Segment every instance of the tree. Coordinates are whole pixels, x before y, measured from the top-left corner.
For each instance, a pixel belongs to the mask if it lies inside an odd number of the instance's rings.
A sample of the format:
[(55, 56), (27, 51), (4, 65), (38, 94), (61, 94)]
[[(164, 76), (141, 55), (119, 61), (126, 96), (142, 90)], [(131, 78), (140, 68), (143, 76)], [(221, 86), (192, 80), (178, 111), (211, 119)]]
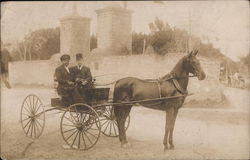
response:
[(144, 39), (147, 39), (147, 35), (146, 34), (138, 33), (133, 32), (132, 35), (132, 53), (135, 54), (142, 54), (143, 52)]
[(166, 23), (165, 24), (158, 18), (156, 18), (153, 22), (149, 24), (149, 29), (150, 27), (151, 33), (149, 38), (149, 42), (152, 46), (156, 53), (160, 55), (164, 55), (170, 52), (172, 52), (176, 51), (176, 42), (174, 37), (174, 33), (170, 26)]
[(248, 67), (248, 68), (250, 72), (250, 53), (249, 53), (245, 56), (240, 57), (240, 62)]
[(31, 33), (25, 37), (25, 41), (31, 43), (31, 55), (32, 55), (31, 59), (49, 59), (53, 54), (61, 52), (60, 51), (60, 30), (58, 26), (57, 28), (53, 28), (43, 29), (37, 30)]
[(13, 59), (18, 60), (32, 60), (39, 59), (45, 60), (50, 58), (53, 54), (58, 53), (59, 53), (60, 49), (60, 31), (58, 27), (57, 28), (53, 28), (34, 30), (36, 31), (31, 32), (25, 36), (24, 40), (20, 42), (16, 42), (14, 48), (13, 55), (18, 56)]

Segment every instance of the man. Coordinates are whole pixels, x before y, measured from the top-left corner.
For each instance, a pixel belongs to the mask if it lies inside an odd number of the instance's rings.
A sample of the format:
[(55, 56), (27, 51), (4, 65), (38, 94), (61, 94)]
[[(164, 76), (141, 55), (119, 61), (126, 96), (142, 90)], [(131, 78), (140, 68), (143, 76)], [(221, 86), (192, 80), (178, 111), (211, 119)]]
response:
[(59, 82), (58, 83), (57, 91), (58, 93), (61, 97), (64, 104), (64, 105), (68, 106), (74, 103), (73, 98), (74, 83), (74, 79), (73, 76), (68, 67), (70, 59), (70, 56), (66, 54), (60, 57), (60, 59), (62, 63), (63, 64), (56, 68), (54, 76), (55, 81)]
[(78, 91), (80, 92), (81, 96), (83, 99), (83, 101), (87, 103), (90, 101), (91, 97), (91, 93), (89, 91), (91, 90), (92, 86), (92, 76), (89, 68), (84, 65), (83, 55), (81, 53), (77, 53), (76, 56), (76, 61), (77, 65), (71, 68), (72, 72), (74, 76), (75, 81), (77, 85)]
[(8, 64), (11, 60), (12, 62), (12, 59), (9, 52), (6, 47), (8, 46), (6, 45), (4, 45), (1, 41), (1, 46), (0, 61), (0, 65), (1, 79), (4, 83), (7, 88), (10, 89), (11, 87), (11, 86), (8, 81)]

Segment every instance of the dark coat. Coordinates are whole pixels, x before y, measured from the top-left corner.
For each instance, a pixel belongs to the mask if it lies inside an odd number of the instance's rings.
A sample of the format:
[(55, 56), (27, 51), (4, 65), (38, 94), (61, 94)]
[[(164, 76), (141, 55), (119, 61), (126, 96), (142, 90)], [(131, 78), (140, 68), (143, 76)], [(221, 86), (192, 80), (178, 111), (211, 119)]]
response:
[(57, 91), (59, 95), (64, 96), (68, 96), (70, 93), (74, 88), (74, 86), (73, 85), (69, 85), (68, 82), (74, 82), (74, 79), (73, 74), (71, 70), (71, 68), (70, 70), (69, 68), (70, 74), (62, 64), (61, 66), (57, 67), (54, 74), (55, 81), (59, 82), (58, 83)]
[(76, 80), (78, 78), (82, 79), (87, 81), (87, 84), (83, 87), (86, 88), (91, 88), (92, 84), (92, 76), (89, 68), (83, 65), (80, 70), (78, 66), (75, 66), (69, 69), (71, 70), (73, 75), (74, 75), (74, 80)]
[(1, 70), (0, 68), (1, 73), (8, 73), (8, 64), (11, 60), (12, 62), (12, 59), (8, 50), (7, 49), (3, 49), (2, 51), (1, 49), (0, 60), (1, 65), (0, 63), (1, 68)]

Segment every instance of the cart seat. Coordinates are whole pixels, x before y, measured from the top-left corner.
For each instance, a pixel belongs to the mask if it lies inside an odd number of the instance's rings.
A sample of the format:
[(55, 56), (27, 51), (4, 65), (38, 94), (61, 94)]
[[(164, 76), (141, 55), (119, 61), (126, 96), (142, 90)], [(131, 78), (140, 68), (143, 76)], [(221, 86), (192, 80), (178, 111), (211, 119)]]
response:
[(103, 103), (108, 101), (109, 99), (109, 94), (110, 88), (93, 88), (91, 89), (90, 89), (88, 93), (90, 94), (90, 100), (91, 104)]
[(51, 106), (56, 107), (67, 107), (65, 105), (61, 100), (61, 98), (51, 98)]
[[(88, 91), (89, 102), (88, 104), (90, 105), (103, 103), (108, 102), (109, 98), (109, 94), (110, 88), (93, 88), (89, 90)], [(51, 98), (51, 106), (54, 107), (68, 107), (62, 102), (61, 97), (59, 98)]]

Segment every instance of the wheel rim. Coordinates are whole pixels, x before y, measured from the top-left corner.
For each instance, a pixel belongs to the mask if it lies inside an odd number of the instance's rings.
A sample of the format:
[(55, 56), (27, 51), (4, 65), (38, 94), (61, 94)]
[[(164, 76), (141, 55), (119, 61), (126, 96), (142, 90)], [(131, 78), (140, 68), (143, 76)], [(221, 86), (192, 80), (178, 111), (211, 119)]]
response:
[(21, 111), (21, 117), (20, 121), (21, 121), (22, 128), (27, 137), (34, 139), (36, 139), (40, 137), (43, 131), (45, 124), (45, 117), (44, 106), (38, 96), (34, 95), (28, 95), (24, 100), (22, 104)]
[(92, 108), (89, 106), (85, 104), (74, 104), (69, 107), (67, 111), (65, 111), (61, 119), (61, 122), (60, 127), (62, 136), (65, 142), (73, 149), (83, 150), (87, 150), (93, 147), (97, 142), (100, 136), (101, 131), (100, 130), (101, 125), (99, 119), (97, 112)]
[[(101, 129), (102, 133), (107, 136), (111, 137), (115, 137), (119, 136), (118, 124), (117, 123), (116, 118), (114, 114), (114, 110), (113, 106), (106, 106), (104, 111), (101, 115), (100, 119), (101, 125), (102, 126)], [(125, 123), (125, 130), (127, 130), (129, 126), (130, 120), (130, 116), (127, 116)]]

